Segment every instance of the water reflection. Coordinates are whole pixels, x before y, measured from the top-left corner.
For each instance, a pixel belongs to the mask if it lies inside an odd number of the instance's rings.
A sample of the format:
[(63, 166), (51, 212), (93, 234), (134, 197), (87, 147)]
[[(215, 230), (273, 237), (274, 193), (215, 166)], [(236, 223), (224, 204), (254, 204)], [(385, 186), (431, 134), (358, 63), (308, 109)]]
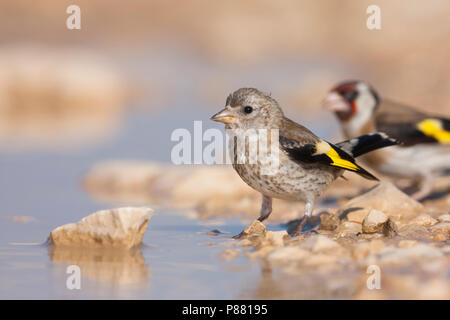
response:
[(151, 273), (150, 268), (146, 262), (140, 248), (127, 250), (117, 249), (97, 249), (75, 248), (48, 246), (48, 253), (50, 260), (55, 263), (67, 263), (67, 265), (76, 265), (80, 267), (82, 276), (99, 283), (123, 286), (130, 288), (141, 289), (149, 288), (150, 283)]

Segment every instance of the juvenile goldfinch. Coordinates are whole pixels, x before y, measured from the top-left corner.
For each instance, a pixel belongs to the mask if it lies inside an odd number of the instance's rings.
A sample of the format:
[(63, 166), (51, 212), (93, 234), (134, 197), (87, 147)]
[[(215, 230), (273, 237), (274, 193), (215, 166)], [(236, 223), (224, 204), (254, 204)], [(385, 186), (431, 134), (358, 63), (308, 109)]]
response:
[(339, 84), (330, 91), (324, 102), (324, 106), (335, 113), (341, 124), (345, 137), (350, 138), (371, 132), (380, 131), (384, 132), (402, 144), (388, 149), (379, 150), (364, 156), (364, 160), (372, 167), (381, 173), (394, 177), (406, 178), (411, 179), (419, 185), (419, 190), (411, 196), (417, 199), (422, 199), (430, 194), (435, 178), (450, 169), (450, 119), (440, 116), (425, 113), (408, 106), (385, 99), (381, 99), (375, 90), (368, 83), (361, 81), (347, 81)]
[[(296, 234), (300, 233), (308, 218), (312, 215), (315, 199), (321, 195), (333, 181), (342, 175), (346, 170), (354, 172), (367, 179), (374, 180), (379, 180), (355, 162), (354, 157), (358, 156), (376, 149), (396, 144), (395, 140), (388, 138), (384, 133), (375, 133), (366, 135), (334, 145), (319, 138), (308, 129), (285, 117), (276, 100), (252, 88), (241, 88), (228, 96), (225, 108), (213, 116), (211, 120), (225, 123), (227, 129), (241, 130), (264, 129), (278, 131), (278, 167), (274, 174), (261, 174), (263, 163), (260, 159), (255, 163), (238, 163), (233, 160), (233, 167), (239, 175), (248, 185), (262, 194), (262, 204), (258, 220), (263, 221), (268, 218), (272, 210), (272, 198), (305, 201), (304, 217), (297, 229)], [(236, 151), (235, 139), (230, 139), (231, 147)]]

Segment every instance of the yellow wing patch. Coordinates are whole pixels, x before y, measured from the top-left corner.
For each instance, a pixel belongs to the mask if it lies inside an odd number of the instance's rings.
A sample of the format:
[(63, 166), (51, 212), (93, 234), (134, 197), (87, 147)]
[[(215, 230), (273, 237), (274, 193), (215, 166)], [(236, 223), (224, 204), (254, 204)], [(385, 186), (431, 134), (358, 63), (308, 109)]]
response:
[(325, 154), (329, 157), (334, 161), (331, 163), (331, 165), (347, 169), (351, 170), (356, 171), (358, 170), (358, 166), (351, 162), (347, 160), (341, 158), (337, 152), (332, 148), (330, 148), (330, 150)]
[(450, 143), (450, 132), (444, 129), (441, 121), (436, 119), (426, 119), (417, 124), (417, 128), (423, 133), (426, 135), (434, 138), (441, 143), (446, 144)]
[(330, 146), (327, 142), (323, 141), (320, 141), (320, 142), (316, 144), (316, 151), (314, 155), (323, 154), (327, 155), (332, 161), (330, 165), (350, 170), (354, 171), (358, 171), (359, 167), (355, 164), (348, 160), (341, 158), (341, 157), (334, 148)]

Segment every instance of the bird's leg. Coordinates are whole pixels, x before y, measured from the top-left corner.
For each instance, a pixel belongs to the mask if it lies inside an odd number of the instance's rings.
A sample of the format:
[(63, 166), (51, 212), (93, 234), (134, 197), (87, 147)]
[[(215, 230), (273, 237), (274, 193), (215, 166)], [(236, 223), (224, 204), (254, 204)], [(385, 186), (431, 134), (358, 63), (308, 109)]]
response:
[(262, 202), (261, 206), (260, 215), (258, 219), (261, 222), (268, 218), (270, 215), (272, 211), (272, 198), (268, 196), (264, 195), (262, 195)]
[(312, 214), (314, 203), (314, 201), (312, 200), (307, 200), (305, 207), (304, 216), (303, 216), (301, 221), (293, 235), (293, 236), (297, 236), (301, 234), (303, 228), (307, 222), (309, 218)]
[(423, 178), (419, 185), (419, 190), (412, 194), (411, 197), (416, 200), (421, 200), (423, 199), (431, 193), (434, 180), (434, 176), (428, 175)]
[[(262, 222), (263, 221), (269, 217), (272, 211), (272, 198), (268, 196), (262, 195), (262, 202), (261, 206), (260, 215), (258, 219), (258, 221)], [(234, 239), (238, 239), (242, 238), (245, 234), (245, 230), (243, 231), (237, 235), (233, 236)]]

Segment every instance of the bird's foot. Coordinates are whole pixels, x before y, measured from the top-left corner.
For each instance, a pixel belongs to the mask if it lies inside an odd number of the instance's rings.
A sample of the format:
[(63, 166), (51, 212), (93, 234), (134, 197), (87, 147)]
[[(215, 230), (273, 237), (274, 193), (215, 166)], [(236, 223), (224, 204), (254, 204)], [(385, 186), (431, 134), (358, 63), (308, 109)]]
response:
[(305, 236), (309, 236), (312, 234), (317, 234), (318, 232), (314, 229), (306, 230), (308, 231), (303, 231), (303, 229), (307, 222), (309, 217), (305, 215), (300, 222), (296, 229), (291, 235), (292, 237)]

